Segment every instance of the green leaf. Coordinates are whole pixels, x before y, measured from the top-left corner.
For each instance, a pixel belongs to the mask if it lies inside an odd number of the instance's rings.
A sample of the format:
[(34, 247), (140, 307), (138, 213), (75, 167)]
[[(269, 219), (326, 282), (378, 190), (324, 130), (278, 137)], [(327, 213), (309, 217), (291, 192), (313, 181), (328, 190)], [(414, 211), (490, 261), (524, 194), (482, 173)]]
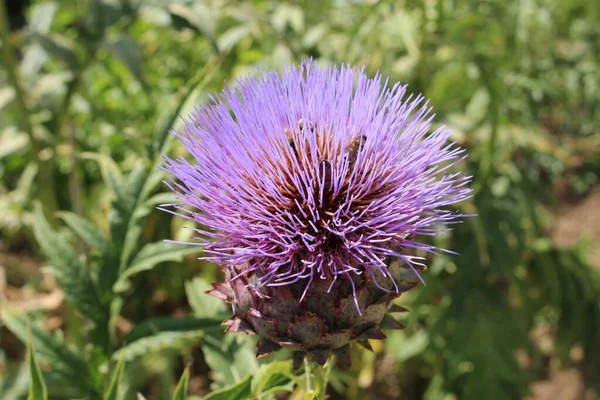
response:
[(190, 367), (186, 368), (181, 377), (173, 395), (172, 400), (185, 400), (188, 391), (189, 377), (190, 373), (189, 372), (189, 368)]
[(128, 334), (122, 339), (123, 347), (113, 354), (113, 358), (119, 358), (122, 353), (126, 360), (130, 360), (153, 351), (171, 347), (182, 340), (196, 340), (207, 333), (222, 330), (221, 321), (212, 319), (202, 319), (187, 317), (189, 318), (160, 318), (146, 321), (137, 326)]
[(157, 206), (165, 204), (169, 204), (174, 202), (178, 202), (176, 197), (173, 193), (169, 192), (165, 192), (163, 193), (159, 193), (151, 197), (146, 201), (146, 205), (153, 207), (153, 206)]
[(131, 171), (126, 180), (117, 164), (109, 157), (100, 154), (90, 153), (84, 153), (82, 157), (95, 160), (99, 163), (104, 182), (114, 195), (108, 217), (112, 245), (115, 249), (108, 262), (103, 262), (98, 269), (98, 283), (103, 293), (110, 292), (118, 278), (119, 272), (123, 270), (136, 247), (143, 230), (140, 219), (148, 213), (149, 207), (139, 207), (142, 201), (140, 194), (145, 184), (147, 176), (147, 170), (146, 163), (141, 162)]
[(126, 15), (123, 8), (119, 6), (118, 3), (107, 0), (91, 0), (88, 15), (88, 25), (91, 29), (95, 37), (102, 37), (107, 29), (114, 24), (121, 18)]
[(18, 131), (12, 127), (8, 127), (1, 132), (0, 139), (0, 161), (12, 155), (26, 150), (29, 144), (29, 139), (25, 133)]
[(107, 40), (102, 44), (106, 51), (121, 61), (130, 71), (135, 78), (141, 83), (143, 87), (146, 87), (146, 82), (142, 67), (142, 62), (141, 51), (136, 41), (131, 36), (125, 35), (121, 35), (120, 37)]
[(104, 400), (118, 400), (118, 391), (119, 383), (121, 379), (124, 368), (125, 358), (121, 357), (117, 363), (114, 371), (109, 385), (104, 394)]
[(171, 332), (175, 333), (180, 332), (193, 332), (201, 330), (211, 331), (216, 330), (222, 330), (222, 321), (216, 319), (198, 318), (191, 317), (177, 318), (166, 317), (147, 320), (138, 325), (126, 335), (123, 338), (121, 342), (129, 344), (143, 338), (151, 337), (160, 333)]
[(251, 32), (248, 26), (244, 25), (238, 25), (231, 28), (222, 34), (217, 40), (217, 45), (220, 51), (226, 53), (228, 52), (243, 39), (244, 39), (251, 35)]
[(46, 52), (64, 62), (67, 66), (72, 68), (77, 65), (77, 55), (73, 49), (69, 47), (64, 38), (54, 33), (44, 34), (35, 33), (31, 35), (32, 39), (38, 42)]
[(168, 8), (174, 26), (184, 26), (188, 28), (196, 30), (204, 35), (212, 41), (216, 30), (216, 24), (218, 20), (218, 8), (207, 4), (197, 2), (189, 6), (179, 3), (170, 4)]
[(178, 93), (173, 100), (173, 106), (163, 115), (159, 119), (157, 126), (157, 135), (153, 145), (154, 153), (158, 155), (167, 153), (174, 137), (171, 133), (172, 130), (177, 128), (181, 121), (181, 115), (189, 115), (186, 111), (192, 109), (197, 103), (197, 101), (205, 86), (212, 78), (224, 59), (224, 55), (218, 55), (201, 70), (197, 75), (190, 79)]
[[(63, 384), (76, 388), (82, 393), (98, 393), (87, 364), (83, 357), (69, 349), (63, 339), (46, 331), (42, 328), (32, 324), (30, 326), (32, 347), (36, 349), (36, 357), (51, 368), (53, 373), (60, 377)], [(7, 328), (20, 340), (25, 344), (28, 340), (28, 322), (26, 317), (22, 314), (4, 311), (0, 315), (2, 321)]]
[(227, 386), (239, 381), (243, 377), (249, 374), (256, 372), (258, 368), (258, 363), (255, 357), (255, 349), (253, 341), (248, 336), (232, 335), (221, 330), (208, 333), (204, 338), (202, 347), (206, 362), (210, 367), (213, 373), (215, 383), (221, 387)]
[(12, 363), (6, 363), (3, 368), (2, 374), (0, 374), (0, 400), (13, 400), (19, 398), (23, 398), (23, 394), (27, 392), (28, 384), (30, 379), (28, 370), (20, 365), (15, 365)]
[(407, 337), (406, 333), (403, 331), (396, 331), (391, 333), (385, 343), (388, 353), (393, 355), (397, 361), (402, 362), (419, 354), (425, 350), (429, 345), (429, 335), (423, 331), (419, 331)]
[(45, 34), (49, 32), (57, 7), (57, 5), (53, 2), (43, 2), (31, 6), (30, 15), (30, 21), (28, 25), (28, 28), (35, 32)]
[(29, 79), (36, 79), (42, 68), (48, 59), (49, 57), (48, 53), (37, 43), (32, 44), (27, 46), (23, 48), (23, 55), (20, 67), (22, 73), (25, 78)]
[(81, 158), (93, 160), (97, 162), (100, 167), (100, 169), (103, 180), (108, 187), (119, 199), (125, 198), (124, 191), (126, 187), (123, 175), (117, 163), (111, 158), (103, 154), (97, 153), (85, 152), (80, 155)]
[(261, 366), (252, 379), (251, 391), (254, 397), (259, 398), (263, 398), (269, 395), (284, 391), (292, 391), (295, 384), (292, 371), (292, 361), (275, 361), (268, 364), (261, 365)]
[(140, 162), (129, 174), (127, 180), (127, 189), (123, 196), (119, 197), (113, 201), (113, 206), (111, 210), (113, 217), (117, 216), (116, 219), (109, 216), (111, 235), (112, 239), (121, 245), (121, 255), (119, 265), (119, 273), (123, 272), (137, 248), (139, 239), (143, 231), (143, 227), (140, 220), (152, 210), (143, 204), (145, 199), (142, 192), (147, 183), (148, 177), (147, 168), (145, 164)]
[(0, 110), (2, 109), (11, 103), (15, 98), (15, 91), (12, 87), (9, 86), (0, 88)]
[(205, 293), (214, 288), (203, 278), (198, 277), (185, 283), (185, 289), (188, 301), (195, 315), (200, 318), (214, 318), (220, 315), (225, 316), (227, 312), (225, 303), (220, 299)]
[(58, 214), (62, 220), (79, 236), (92, 248), (97, 250), (101, 253), (108, 252), (111, 247), (111, 245), (108, 240), (93, 223), (80, 216), (71, 212), (62, 212)]
[(150, 270), (160, 263), (168, 261), (181, 261), (184, 256), (198, 252), (199, 248), (192, 246), (186, 246), (179, 244), (175, 244), (167, 242), (156, 242), (145, 245), (136, 256), (129, 267), (121, 274), (114, 288), (115, 291), (120, 292), (127, 290), (128, 286), (128, 279), (134, 275), (144, 271)]
[(75, 306), (81, 314), (88, 317), (97, 322), (104, 322), (107, 314), (98, 297), (90, 275), (85, 266), (69, 242), (51, 228), (44, 216), (41, 206), (37, 203), (34, 213), (34, 223), (33, 228), (34, 234), (44, 253), (49, 259), (51, 265), (50, 269), (64, 292), (65, 298)]
[(14, 202), (22, 207), (26, 207), (30, 202), (32, 198), (32, 194), (35, 184), (36, 177), (38, 172), (38, 168), (34, 161), (30, 161), (27, 165), (21, 174), (19, 178), (15, 189), (11, 192), (10, 196)]
[(68, 226), (92, 248), (99, 252), (99, 257), (96, 276), (99, 294), (102, 301), (108, 302), (113, 296), (112, 287), (117, 278), (118, 255), (114, 246), (94, 224), (82, 217), (70, 212), (62, 212), (59, 215)]
[(244, 379), (225, 388), (218, 390), (214, 391), (208, 395), (203, 398), (203, 400), (240, 400), (252, 398), (251, 385), (252, 376), (248, 374)]
[(32, 340), (31, 328), (29, 330), (27, 346), (28, 357), (28, 363), (29, 371), (31, 379), (29, 388), (29, 392), (27, 400), (47, 400), (47, 392), (46, 385), (43, 379), (39, 365), (35, 356), (35, 352)]

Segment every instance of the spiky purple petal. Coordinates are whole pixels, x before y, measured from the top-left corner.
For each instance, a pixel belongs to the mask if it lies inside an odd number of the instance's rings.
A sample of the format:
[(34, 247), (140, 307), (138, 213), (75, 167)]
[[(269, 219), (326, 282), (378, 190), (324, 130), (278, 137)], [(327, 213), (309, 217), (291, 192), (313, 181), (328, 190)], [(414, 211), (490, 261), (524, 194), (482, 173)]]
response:
[[(177, 212), (198, 222), (196, 243), (204, 247), (205, 258), (243, 276), (252, 277), (251, 283), (259, 294), (262, 285), (277, 286), (306, 281), (303, 299), (314, 281), (345, 279), (351, 283), (358, 312), (364, 311), (360, 303), (360, 288), (355, 287), (353, 277), (364, 274), (387, 277), (395, 285), (389, 271), (389, 260), (399, 258), (411, 266), (420, 267), (419, 259), (407, 255), (405, 249), (441, 250), (415, 240), (420, 235), (434, 235), (464, 216), (445, 207), (470, 197), (469, 178), (450, 171), (450, 167), (465, 157), (464, 150), (448, 142), (450, 132), (443, 126), (430, 133), (433, 114), (423, 96), (406, 95), (407, 85), (383, 83), (380, 75), (368, 79), (363, 71), (344, 66), (340, 68), (319, 68), (309, 61), (297, 67), (288, 67), (281, 75), (268, 71), (256, 79), (249, 78), (213, 97), (211, 102), (200, 107), (186, 120), (184, 129), (177, 135), (193, 159), (167, 160), (166, 168), (176, 179), (169, 184), (177, 194), (181, 204), (175, 206)], [(380, 287), (398, 293), (399, 287)], [(383, 284), (377, 279), (371, 279), (377, 285)]]

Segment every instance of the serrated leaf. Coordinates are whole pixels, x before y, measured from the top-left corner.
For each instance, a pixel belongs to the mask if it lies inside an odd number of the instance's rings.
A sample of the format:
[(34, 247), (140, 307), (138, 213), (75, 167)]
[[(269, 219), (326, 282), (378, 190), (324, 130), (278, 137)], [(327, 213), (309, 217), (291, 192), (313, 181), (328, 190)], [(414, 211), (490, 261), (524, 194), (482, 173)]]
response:
[(84, 153), (81, 157), (96, 160), (99, 164), (104, 182), (114, 195), (108, 217), (111, 240), (114, 251), (109, 253), (111, 256), (109, 262), (103, 262), (98, 269), (98, 283), (103, 293), (111, 291), (120, 271), (122, 271), (130, 256), (134, 252), (143, 229), (139, 219), (145, 216), (145, 211), (142, 207), (138, 207), (141, 203), (140, 194), (146, 181), (147, 169), (145, 163), (141, 162), (131, 171), (126, 180), (117, 164), (109, 157), (100, 154), (90, 153)]
[[(81, 393), (97, 393), (96, 389), (86, 362), (81, 356), (69, 349), (64, 340), (52, 334), (37, 326), (32, 324), (30, 327), (31, 331), (32, 346), (36, 349), (36, 355), (38, 359), (48, 365), (56, 375), (65, 383), (81, 391)], [(5, 326), (20, 340), (25, 344), (28, 339), (28, 330), (26, 317), (22, 314), (4, 311), (0, 313), (0, 317)]]
[(203, 398), (203, 400), (240, 400), (252, 398), (251, 385), (251, 381), (252, 377), (249, 375), (244, 378), (244, 379), (225, 388), (218, 390), (214, 391)]
[(200, 340), (205, 332), (199, 330), (191, 331), (173, 332), (163, 332), (152, 336), (139, 339), (134, 342), (124, 346), (113, 354), (113, 358), (118, 357), (123, 357), (127, 361), (132, 361), (138, 358), (146, 356), (150, 354), (156, 353), (166, 349), (176, 349), (188, 344)]
[(58, 214), (62, 220), (79, 236), (92, 248), (102, 253), (108, 252), (111, 247), (110, 242), (93, 223), (80, 216), (71, 212), (62, 212)]
[(47, 400), (47, 392), (46, 385), (42, 376), (40, 368), (35, 355), (35, 351), (32, 340), (31, 328), (29, 330), (27, 345), (28, 361), (28, 366), (31, 380), (30, 383), (28, 396), (27, 400)]
[(188, 301), (195, 315), (200, 318), (213, 318), (226, 313), (226, 304), (220, 299), (209, 295), (205, 292), (213, 289), (212, 285), (202, 278), (197, 277), (192, 280), (185, 283), (185, 289)]
[(118, 389), (124, 368), (125, 358), (121, 357), (117, 363), (111, 379), (109, 385), (106, 390), (104, 394), (104, 400), (118, 400)]
[(168, 261), (181, 261), (184, 256), (198, 252), (200, 250), (193, 246), (186, 246), (165, 242), (156, 242), (145, 245), (139, 252), (133, 260), (131, 264), (120, 276), (114, 288), (115, 291), (120, 292), (126, 290), (128, 286), (127, 282), (132, 276), (141, 272), (150, 270), (160, 263)]
[(74, 305), (82, 314), (97, 322), (104, 322), (107, 315), (98, 297), (90, 275), (73, 248), (65, 238), (53, 231), (46, 220), (39, 204), (37, 204), (34, 211), (34, 223), (33, 228), (34, 234), (44, 254), (48, 257), (51, 265), (50, 269), (63, 291), (66, 299)]
[(189, 367), (184, 370), (184, 371), (181, 377), (173, 395), (172, 400), (185, 400), (188, 391), (189, 377), (190, 373), (189, 372)]
[(123, 347), (113, 354), (113, 358), (120, 357), (122, 353), (126, 360), (130, 360), (153, 351), (173, 346), (175, 342), (182, 340), (197, 339), (207, 333), (222, 330), (221, 321), (212, 319), (202, 319), (187, 317), (189, 318), (160, 318), (146, 321), (137, 326), (128, 334), (122, 339)]

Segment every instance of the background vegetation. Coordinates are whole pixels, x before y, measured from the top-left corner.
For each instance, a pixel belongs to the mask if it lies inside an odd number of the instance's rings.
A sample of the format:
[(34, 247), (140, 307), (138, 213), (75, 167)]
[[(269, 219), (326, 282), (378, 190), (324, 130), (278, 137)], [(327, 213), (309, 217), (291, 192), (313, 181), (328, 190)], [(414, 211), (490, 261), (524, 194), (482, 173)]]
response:
[(470, 157), (461, 167), (474, 176), (475, 198), (459, 206), (466, 212), (480, 215), (434, 241), (458, 252), (458, 256), (431, 257), (426, 285), (402, 297), (401, 303), (410, 309), (403, 320), (407, 328), (374, 345), (374, 354), (356, 348), (351, 369), (331, 368), (330, 398), (367, 399), (518, 399), (530, 395), (541, 400), (540, 382), (556, 379), (569, 370), (568, 380), (551, 391), (549, 399), (597, 398), (600, 388), (600, 279), (588, 256), (598, 244), (591, 235), (577, 242), (583, 225), (598, 218), (600, 197), (584, 210), (565, 239), (556, 234), (556, 216), (594, 195), (600, 169), (600, 3), (586, 0), (464, 1), (436, 0), (374, 1), (92, 0), (32, 1), (21, 19), (17, 0), (5, 0), (1, 29), (2, 61), (0, 72), (0, 341), (0, 400), (35, 398), (77, 398), (134, 399), (139, 391), (149, 399), (185, 398), (186, 386), (190, 398), (240, 398), (255, 397), (303, 398), (303, 382), (293, 375), (285, 353), (254, 361), (254, 338), (222, 333), (221, 320), (227, 308), (202, 293), (217, 276), (215, 266), (198, 262), (195, 250), (162, 242), (166, 238), (186, 239), (182, 221), (154, 208), (166, 200), (160, 154), (182, 153), (167, 132), (181, 124), (179, 118), (214, 91), (259, 67), (277, 68), (312, 57), (324, 65), (350, 63), (410, 84), (410, 90), (428, 96), (438, 115), (437, 122), (451, 126), (456, 141), (469, 149)]

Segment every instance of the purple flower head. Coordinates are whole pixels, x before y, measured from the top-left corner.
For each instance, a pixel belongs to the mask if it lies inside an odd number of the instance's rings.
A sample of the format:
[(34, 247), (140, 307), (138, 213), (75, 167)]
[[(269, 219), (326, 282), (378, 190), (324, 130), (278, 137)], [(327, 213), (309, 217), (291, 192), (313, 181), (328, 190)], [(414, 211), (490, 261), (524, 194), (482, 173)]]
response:
[(254, 287), (287, 285), (306, 281), (304, 295), (313, 281), (326, 279), (332, 284), (341, 277), (352, 283), (354, 274), (389, 276), (389, 261), (399, 258), (412, 267), (422, 266), (420, 258), (407, 255), (407, 248), (434, 251), (434, 247), (415, 240), (421, 235), (433, 235), (464, 216), (445, 207), (470, 197), (469, 178), (449, 172), (449, 168), (464, 157), (464, 150), (448, 142), (449, 131), (443, 127), (429, 133), (434, 114), (422, 96), (406, 95), (406, 85), (382, 83), (380, 74), (368, 79), (363, 71), (344, 66), (340, 68), (319, 68), (309, 61), (283, 70), (283, 75), (269, 71), (256, 79), (249, 78), (215, 96), (191, 115), (178, 136), (193, 159), (167, 160), (166, 169), (176, 178), (171, 185), (180, 200), (175, 212), (199, 222), (195, 244), (204, 246), (205, 258), (237, 273), (233, 275), (251, 277)]

